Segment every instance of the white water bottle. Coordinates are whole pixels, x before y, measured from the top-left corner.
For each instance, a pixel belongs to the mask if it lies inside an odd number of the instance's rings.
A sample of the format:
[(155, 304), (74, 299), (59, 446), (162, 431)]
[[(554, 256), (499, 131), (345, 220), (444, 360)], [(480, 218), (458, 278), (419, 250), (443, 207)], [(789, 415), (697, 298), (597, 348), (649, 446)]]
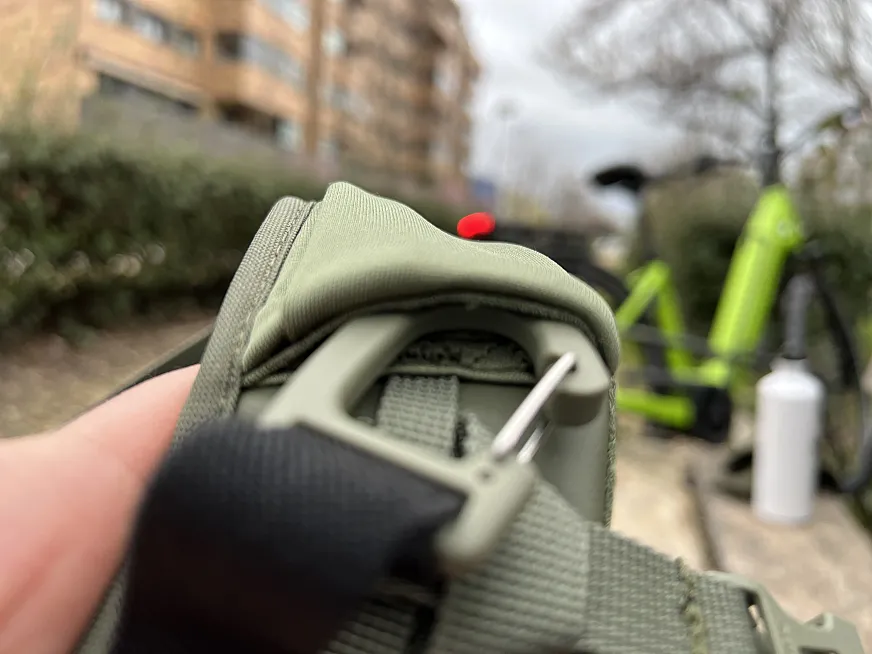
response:
[(772, 372), (758, 381), (753, 463), (752, 507), (756, 516), (763, 521), (784, 524), (808, 522), (813, 513), (819, 476), (819, 443), (823, 428), (825, 389), (821, 380), (809, 371), (806, 359), (806, 327), (807, 313), (814, 291), (814, 284), (808, 275), (800, 275), (791, 279), (786, 289), (786, 300), (784, 308), (786, 329), (783, 357), (774, 362)]
[(772, 372), (761, 379), (757, 387), (757, 406), (753, 463), (752, 509), (758, 518), (766, 522), (785, 524), (796, 524), (808, 521), (813, 513), (819, 474), (819, 443), (822, 427), (825, 392), (822, 382), (808, 370), (804, 359), (781, 359), (774, 363)]

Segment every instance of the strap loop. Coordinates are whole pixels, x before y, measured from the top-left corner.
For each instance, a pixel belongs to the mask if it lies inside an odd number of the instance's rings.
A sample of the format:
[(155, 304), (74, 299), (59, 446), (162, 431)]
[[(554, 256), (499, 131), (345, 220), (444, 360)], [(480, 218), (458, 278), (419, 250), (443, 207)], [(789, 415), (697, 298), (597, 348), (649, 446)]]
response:
[(769, 643), (774, 654), (805, 654), (809, 652), (824, 652), (828, 654), (865, 654), (856, 628), (849, 623), (831, 614), (823, 614), (806, 623), (802, 623), (794, 619), (785, 612), (762, 585), (738, 576), (721, 573), (709, 573), (713, 578), (740, 589), (746, 594), (748, 609), (754, 611), (759, 622), (757, 626), (763, 639)]

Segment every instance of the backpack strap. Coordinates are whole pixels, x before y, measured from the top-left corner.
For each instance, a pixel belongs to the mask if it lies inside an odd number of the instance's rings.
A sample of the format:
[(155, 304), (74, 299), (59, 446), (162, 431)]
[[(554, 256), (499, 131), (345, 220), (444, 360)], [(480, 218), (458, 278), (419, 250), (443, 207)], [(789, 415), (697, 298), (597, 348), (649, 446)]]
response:
[[(240, 652), (309, 654), (502, 653), (673, 654), (801, 654), (804, 650), (862, 654), (856, 631), (829, 615), (808, 626), (791, 621), (762, 589), (735, 577), (697, 572), (609, 531), (614, 447), (614, 381), (619, 345), (611, 309), (592, 290), (537, 253), (511, 244), (466, 242), (438, 231), (409, 209), (346, 184), (334, 184), (320, 204), (285, 198), (277, 204), (257, 235), (226, 297), (171, 449), (143, 504), (129, 556), (79, 650), (80, 654)], [(489, 414), (495, 406), (518, 403), (518, 385), (545, 384), (560, 350), (571, 352), (575, 365), (552, 391), (547, 415), (554, 426), (552, 456), (532, 467), (520, 454), (490, 467), (484, 482), (472, 473), (489, 460), (516, 413)], [(602, 456), (582, 438), (560, 440), (559, 432), (596, 424), (610, 433)], [(367, 406), (353, 419), (340, 418), (337, 406)], [(464, 551), (485, 554), (452, 567), (452, 556)], [(579, 494), (579, 478), (602, 478)], [(522, 352), (511, 340), (529, 344)]]

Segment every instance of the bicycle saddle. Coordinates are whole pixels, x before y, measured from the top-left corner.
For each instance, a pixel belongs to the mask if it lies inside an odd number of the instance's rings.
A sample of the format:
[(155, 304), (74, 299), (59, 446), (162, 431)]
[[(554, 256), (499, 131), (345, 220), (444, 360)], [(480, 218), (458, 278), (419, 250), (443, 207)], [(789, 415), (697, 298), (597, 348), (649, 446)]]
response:
[(592, 179), (594, 184), (603, 187), (616, 186), (637, 194), (651, 181), (651, 177), (638, 166), (630, 164), (624, 164), (610, 167), (602, 170), (595, 174)]

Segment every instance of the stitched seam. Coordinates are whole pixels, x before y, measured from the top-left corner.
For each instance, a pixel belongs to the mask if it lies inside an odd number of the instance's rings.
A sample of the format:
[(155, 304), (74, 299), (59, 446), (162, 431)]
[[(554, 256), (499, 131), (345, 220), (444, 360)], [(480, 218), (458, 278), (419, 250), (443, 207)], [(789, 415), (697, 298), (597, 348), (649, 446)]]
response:
[(678, 578), (684, 588), (684, 596), (681, 608), (683, 618), (688, 625), (691, 644), (691, 650), (693, 654), (707, 654), (708, 650), (707, 636), (703, 612), (699, 602), (695, 573), (680, 557), (676, 562)]
[(297, 233), (309, 210), (313, 207), (315, 203), (308, 203), (299, 209), (293, 214), (285, 231), (268, 264), (266, 273), (263, 275), (256, 293), (256, 299), (252, 302), (244, 320), (244, 326), (241, 330), (234, 349), (233, 361), (236, 365), (236, 375), (227, 375), (222, 397), (229, 397), (234, 385), (238, 386), (242, 376), (242, 354), (250, 337), (253, 323), (253, 318), (262, 306), (266, 296), (265, 289), (269, 280), (273, 279), (276, 262), (292, 235)]

